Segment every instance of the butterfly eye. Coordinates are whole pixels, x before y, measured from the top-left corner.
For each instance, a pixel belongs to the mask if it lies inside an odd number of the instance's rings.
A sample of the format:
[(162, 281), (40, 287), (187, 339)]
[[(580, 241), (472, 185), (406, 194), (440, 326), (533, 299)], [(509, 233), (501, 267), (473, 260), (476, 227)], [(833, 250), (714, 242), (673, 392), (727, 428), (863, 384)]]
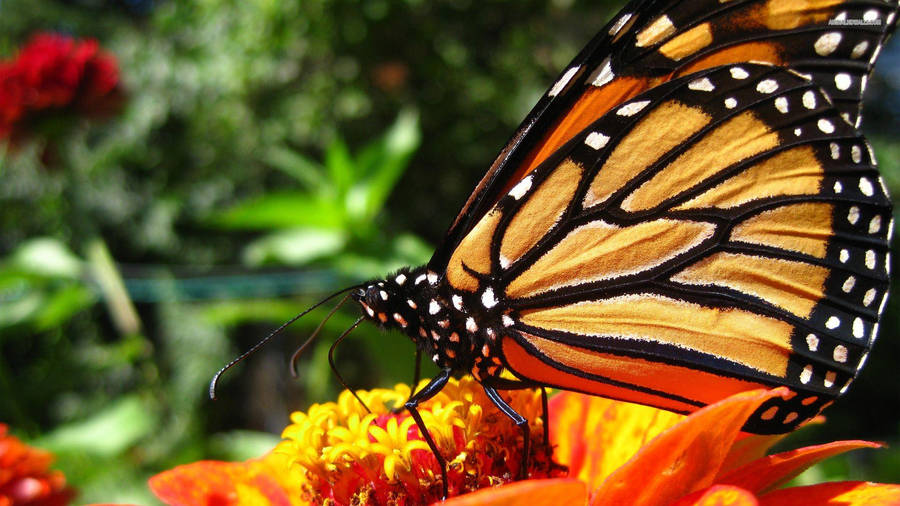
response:
[(366, 289), (365, 294), (365, 300), (367, 304), (371, 307), (378, 307), (382, 301), (380, 294), (381, 289), (378, 286), (372, 285)]

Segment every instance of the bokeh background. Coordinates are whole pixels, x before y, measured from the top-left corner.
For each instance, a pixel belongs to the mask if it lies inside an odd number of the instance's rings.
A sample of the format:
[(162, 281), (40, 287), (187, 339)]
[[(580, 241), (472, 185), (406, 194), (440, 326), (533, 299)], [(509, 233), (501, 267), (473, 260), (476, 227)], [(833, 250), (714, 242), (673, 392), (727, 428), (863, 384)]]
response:
[[(116, 102), (98, 112), (71, 108), (36, 115), (0, 146), (0, 417), (20, 438), (57, 453), (56, 465), (80, 491), (78, 502), (155, 503), (145, 485), (148, 476), (177, 464), (205, 458), (244, 459), (271, 449), (290, 412), (334, 397), (339, 385), (327, 366), (327, 346), (357, 316), (354, 307), (339, 313), (325, 326), (322, 340), (301, 359), (297, 381), (288, 373), (287, 360), (327, 311), (313, 312), (223, 378), (216, 403), (207, 399), (207, 381), (221, 365), (330, 291), (426, 259), (473, 186), (523, 116), (569, 60), (620, 6), (616, 1), (558, 0), (0, 0), (0, 58), (11, 61), (36, 32), (53, 32), (97, 40), (119, 67)], [(827, 411), (828, 422), (791, 436), (783, 448), (842, 438), (867, 438), (892, 443), (890, 449), (857, 452), (813, 469), (799, 480), (842, 478), (900, 482), (900, 390), (896, 362), (900, 354), (897, 304), (891, 302), (870, 362), (847, 396)], [(867, 92), (865, 130), (873, 144), (891, 193), (900, 196), (900, 45), (896, 39), (885, 50)], [(411, 380), (413, 347), (405, 338), (361, 326), (338, 352), (338, 367), (351, 385), (367, 388)]]

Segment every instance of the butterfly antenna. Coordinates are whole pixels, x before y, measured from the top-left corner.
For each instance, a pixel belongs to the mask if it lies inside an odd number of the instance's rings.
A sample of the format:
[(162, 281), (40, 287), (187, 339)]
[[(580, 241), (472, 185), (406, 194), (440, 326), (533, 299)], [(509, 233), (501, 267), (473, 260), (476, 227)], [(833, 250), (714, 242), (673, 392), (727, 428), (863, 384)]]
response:
[(291, 357), (290, 362), (290, 373), (293, 378), (297, 378), (298, 376), (296, 364), (299, 358), (310, 344), (315, 340), (319, 333), (327, 322), (342, 305), (346, 302), (350, 295), (348, 293), (328, 314), (322, 321), (306, 341), (299, 347), (296, 350)]
[(337, 370), (334, 360), (334, 352), (338, 344), (346, 338), (352, 330), (353, 330), (363, 321), (364, 317), (360, 317), (352, 326), (342, 333), (338, 338), (331, 346), (329, 350), (328, 357), (330, 366), (334, 374), (345, 389), (349, 390), (352, 394), (360, 403), (364, 407), (369, 414), (371, 411), (363, 400), (359, 396), (356, 391), (350, 388)]
[(328, 296), (289, 320), (273, 331), (245, 352), (227, 364), (214, 374), (209, 386), (209, 395), (212, 400), (217, 400), (216, 391), (218, 380), (224, 372), (245, 359), (250, 356), (274, 337), (284, 331), (288, 326), (318, 307), (337, 296), (354, 289), (364, 286), (364, 284), (359, 284), (343, 289)]

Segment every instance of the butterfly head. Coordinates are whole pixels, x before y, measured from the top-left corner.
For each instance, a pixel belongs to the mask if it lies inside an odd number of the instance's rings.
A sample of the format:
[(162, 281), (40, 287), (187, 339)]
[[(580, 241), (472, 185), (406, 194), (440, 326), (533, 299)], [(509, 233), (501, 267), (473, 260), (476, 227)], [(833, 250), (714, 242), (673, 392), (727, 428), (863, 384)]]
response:
[[(353, 291), (351, 296), (362, 308), (366, 317), (381, 327), (386, 328), (399, 328), (404, 331), (409, 327), (409, 323), (417, 320), (416, 313), (423, 298), (427, 297), (426, 292), (432, 291), (432, 287), (427, 281), (427, 274), (417, 272), (421, 269), (404, 269), (382, 280), (374, 280)], [(420, 277), (422, 281), (416, 282)]]

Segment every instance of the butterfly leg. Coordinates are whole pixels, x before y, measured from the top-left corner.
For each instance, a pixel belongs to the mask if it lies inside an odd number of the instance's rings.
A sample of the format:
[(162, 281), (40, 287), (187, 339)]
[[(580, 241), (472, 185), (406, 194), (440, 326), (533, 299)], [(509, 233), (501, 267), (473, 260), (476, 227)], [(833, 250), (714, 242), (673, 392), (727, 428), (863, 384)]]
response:
[(405, 406), (415, 421), (423, 437), (433, 453), (441, 469), (443, 499), (446, 499), (448, 494), (448, 485), (447, 462), (439, 451), (436, 444), (417, 409), (419, 404), (433, 397), (437, 394), (444, 388), (450, 377), (451, 373), (451, 369), (443, 369), (440, 373), (431, 380), (426, 386), (416, 393), (406, 402)]
[(548, 396), (545, 387), (540, 387), (542, 403), (542, 419), (544, 443), (546, 450), (548, 456), (552, 456), (552, 448), (549, 439), (549, 423), (548, 400)]
[[(408, 400), (412, 399), (415, 392), (414, 390), (417, 386), (419, 382), (421, 375), (421, 364), (422, 350), (417, 346), (415, 357), (414, 376), (413, 380), (411, 384), (411, 394)], [(405, 404), (404, 406), (396, 406), (391, 410), (393, 414), (399, 414), (405, 408)]]
[(484, 386), (485, 392), (492, 402), (517, 425), (522, 432), (523, 440), (523, 455), (521, 461), (519, 472), (519, 479), (526, 479), (530, 453), (530, 430), (527, 419), (514, 410), (500, 395), (493, 387)]

